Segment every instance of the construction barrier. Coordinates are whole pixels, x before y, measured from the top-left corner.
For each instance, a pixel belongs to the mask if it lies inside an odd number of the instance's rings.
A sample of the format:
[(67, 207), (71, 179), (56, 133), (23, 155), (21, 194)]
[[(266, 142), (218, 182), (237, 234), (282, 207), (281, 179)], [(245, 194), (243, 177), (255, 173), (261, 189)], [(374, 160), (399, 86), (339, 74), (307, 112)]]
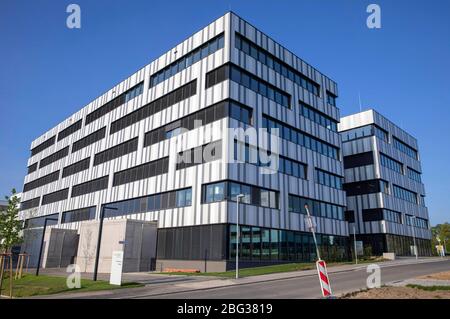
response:
[(326, 262), (322, 260), (318, 260), (316, 263), (321, 289), (323, 297), (331, 297), (332, 295), (332, 291), (330, 281), (327, 273)]

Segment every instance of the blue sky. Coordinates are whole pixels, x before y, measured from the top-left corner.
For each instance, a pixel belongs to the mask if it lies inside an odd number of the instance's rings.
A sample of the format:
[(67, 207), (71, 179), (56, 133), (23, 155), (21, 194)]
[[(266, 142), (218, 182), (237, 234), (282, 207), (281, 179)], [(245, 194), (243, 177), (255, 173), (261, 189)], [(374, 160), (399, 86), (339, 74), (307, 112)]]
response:
[[(363, 108), (372, 107), (418, 138), (423, 164), (423, 177), (427, 193), (426, 203), (429, 208), (432, 224), (450, 221), (450, 164), (450, 82), (448, 78), (450, 69), (450, 2), (446, 0), (423, 1), (337, 0), (241, 0), (225, 1), (215, 0), (167, 1), (110, 0), (33, 1), (15, 0), (2, 0), (0, 4), (0, 109), (1, 113), (0, 138), (0, 195), (6, 195), (13, 186), (21, 191), (31, 141), (143, 66), (215, 19), (231, 9), (339, 83), (340, 95), (338, 101), (342, 116), (359, 111), (358, 96), (360, 91)], [(366, 6), (371, 3), (380, 4), (382, 12), (382, 29), (370, 31), (366, 26)], [(66, 6), (75, 2), (81, 6), (82, 27), (79, 31), (66, 28)]]

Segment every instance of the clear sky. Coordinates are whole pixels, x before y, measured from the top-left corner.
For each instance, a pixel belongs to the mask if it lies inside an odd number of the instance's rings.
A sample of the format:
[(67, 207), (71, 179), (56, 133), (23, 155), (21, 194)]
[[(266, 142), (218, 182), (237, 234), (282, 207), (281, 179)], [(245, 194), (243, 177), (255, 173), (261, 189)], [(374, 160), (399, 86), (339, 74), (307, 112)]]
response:
[[(342, 116), (359, 111), (358, 95), (360, 91), (363, 108), (374, 108), (418, 139), (423, 167), (423, 179), (427, 192), (426, 203), (429, 208), (432, 224), (450, 221), (450, 69), (450, 0), (410, 0), (288, 0), (182, 0), (178, 1), (98, 0), (33, 0), (1, 0), (0, 5), (0, 195), (6, 195), (13, 186), (21, 191), (25, 174), (31, 141), (78, 110), (110, 88), (230, 9), (266, 33), (337, 82), (340, 90), (338, 102)], [(366, 27), (366, 8), (371, 2), (381, 5), (382, 29), (371, 30)], [(66, 28), (66, 8), (71, 2), (81, 6), (81, 30)]]

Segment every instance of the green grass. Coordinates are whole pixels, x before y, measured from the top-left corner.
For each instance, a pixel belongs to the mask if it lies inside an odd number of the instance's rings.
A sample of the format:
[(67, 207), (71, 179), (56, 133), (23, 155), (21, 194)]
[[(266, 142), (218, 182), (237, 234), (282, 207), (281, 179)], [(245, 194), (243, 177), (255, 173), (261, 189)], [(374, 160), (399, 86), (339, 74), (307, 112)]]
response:
[[(284, 264), (247, 268), (241, 268), (239, 271), (239, 277), (245, 277), (262, 275), (278, 273), (300, 271), (316, 269), (316, 263), (288, 263)], [(224, 272), (216, 272), (196, 273), (168, 272), (162, 272), (159, 274), (170, 275), (176, 275), (199, 276), (212, 276), (224, 278), (235, 278), (235, 272), (236, 271), (232, 270)], [(348, 262), (331, 262), (327, 263), (327, 267), (332, 267), (336, 266), (353, 264), (355, 263), (350, 261)], [(380, 262), (384, 260), (380, 259), (365, 259), (363, 260), (359, 260), (359, 264), (367, 263)]]
[(432, 286), (425, 286), (412, 284), (408, 284), (407, 287), (424, 290), (427, 291), (448, 291), (450, 290), (450, 286), (438, 286), (440, 285)]
[[(81, 279), (81, 288), (71, 289), (68, 288), (66, 282), (66, 277), (47, 276), (43, 275), (37, 276), (26, 274), (21, 279), (13, 280), (13, 297), (25, 297), (63, 293), (70, 292), (82, 292), (106, 290), (125, 288), (143, 287), (142, 284), (130, 282), (131, 283), (123, 283), (122, 286), (110, 285), (109, 282), (103, 281), (94, 281), (86, 279)], [(3, 281), (1, 294), (5, 296), (9, 296), (9, 277), (3, 279)]]

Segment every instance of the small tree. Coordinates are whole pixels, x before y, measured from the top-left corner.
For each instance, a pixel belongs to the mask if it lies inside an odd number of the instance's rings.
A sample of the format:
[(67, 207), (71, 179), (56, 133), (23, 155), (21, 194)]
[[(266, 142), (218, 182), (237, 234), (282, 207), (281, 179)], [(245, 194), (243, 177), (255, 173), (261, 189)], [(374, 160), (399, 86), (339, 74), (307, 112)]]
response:
[(10, 252), (13, 246), (22, 242), (21, 233), (23, 226), (22, 221), (19, 220), (18, 217), (20, 199), (16, 195), (16, 190), (12, 189), (12, 194), (9, 198), (8, 196), (5, 197), (8, 202), (6, 209), (0, 212), (0, 251), (6, 252)]

